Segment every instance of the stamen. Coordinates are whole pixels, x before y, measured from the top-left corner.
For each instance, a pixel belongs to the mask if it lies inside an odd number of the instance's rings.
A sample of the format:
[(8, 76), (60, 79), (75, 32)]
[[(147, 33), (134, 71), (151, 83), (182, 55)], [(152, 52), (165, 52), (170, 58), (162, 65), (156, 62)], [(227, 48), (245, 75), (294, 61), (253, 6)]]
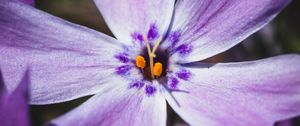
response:
[(146, 44), (147, 49), (149, 57), (150, 63), (150, 64), (151, 78), (154, 79), (153, 70), (153, 57), (151, 49), (148, 41), (146, 35), (143, 35), (143, 38)]
[(156, 42), (153, 48), (152, 52), (152, 56), (155, 57), (156, 57), (156, 56), (155, 52), (159, 45), (162, 39), (162, 37), (160, 37)]
[(136, 59), (136, 66), (143, 69), (146, 65), (146, 62), (143, 56), (137, 56)]
[(160, 62), (156, 62), (158, 63), (155, 63), (153, 73), (154, 75), (159, 77), (162, 73), (162, 68), (163, 70), (162, 64)]
[(143, 38), (146, 44), (147, 49), (149, 57), (150, 62), (150, 66), (151, 78), (154, 79), (154, 75), (159, 77), (162, 73), (162, 64), (158, 62), (157, 64), (156, 62), (154, 66), (153, 64), (153, 58), (157, 57), (156, 56), (155, 52), (157, 49), (162, 39), (161, 37), (158, 39), (154, 46), (152, 50), (151, 51), (151, 47), (150, 46), (147, 38), (146, 35), (143, 35)]

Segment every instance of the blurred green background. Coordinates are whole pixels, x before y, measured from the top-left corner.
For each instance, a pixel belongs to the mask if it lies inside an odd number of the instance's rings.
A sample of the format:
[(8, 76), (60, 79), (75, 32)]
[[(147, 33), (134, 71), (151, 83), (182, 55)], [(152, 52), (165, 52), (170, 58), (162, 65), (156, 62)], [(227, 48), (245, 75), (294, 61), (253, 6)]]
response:
[[(223, 53), (206, 60), (206, 62), (233, 62), (259, 59), (277, 55), (281, 54), (296, 53), (300, 53), (300, 1), (298, 0), (294, 0), (280, 15), (268, 25), (258, 32), (254, 34), (233, 48)], [(53, 15), (57, 16), (74, 23), (86, 26), (108, 35), (113, 36), (106, 25), (102, 18), (100, 13), (94, 4), (92, 0), (36, 0), (36, 8), (40, 9)], [(30, 109), (31, 119), (31, 123), (35, 126), (39, 126), (52, 119), (59, 116), (86, 101), (90, 96), (63, 103), (50, 105), (36, 106), (31, 106)], [(185, 125), (183, 121), (170, 109), (168, 109), (168, 125)], [(292, 120), (295, 126), (300, 126), (300, 120), (296, 118)], [(299, 63), (294, 65), (300, 65)]]

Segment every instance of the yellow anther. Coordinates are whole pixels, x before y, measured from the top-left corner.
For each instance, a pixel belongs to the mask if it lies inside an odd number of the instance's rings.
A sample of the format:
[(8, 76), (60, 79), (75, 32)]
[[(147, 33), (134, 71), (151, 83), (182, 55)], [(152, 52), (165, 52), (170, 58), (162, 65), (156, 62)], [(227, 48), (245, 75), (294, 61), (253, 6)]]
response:
[(153, 73), (154, 75), (159, 77), (162, 73), (162, 68), (163, 70), (162, 64), (160, 62), (156, 62), (158, 63), (155, 63), (153, 70)]
[(143, 69), (146, 65), (146, 62), (143, 56), (137, 56), (136, 59), (136, 66)]

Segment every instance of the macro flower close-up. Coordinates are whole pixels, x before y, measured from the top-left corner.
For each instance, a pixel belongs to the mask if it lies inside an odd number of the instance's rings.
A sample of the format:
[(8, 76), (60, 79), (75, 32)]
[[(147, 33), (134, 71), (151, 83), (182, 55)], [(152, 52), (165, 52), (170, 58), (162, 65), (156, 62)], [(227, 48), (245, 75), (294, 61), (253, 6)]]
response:
[(185, 122), (189, 125), (202, 126), (271, 126), (280, 121), (293, 118), (300, 115), (300, 55), (296, 53), (279, 55), (250, 61), (234, 62), (207, 62), (207, 59), (228, 50), (265, 26), (281, 12), (292, 1), (286, 0), (137, 0), (93, 0), (95, 4), (113, 35), (113, 37), (87, 27), (70, 22), (40, 10), (34, 7), (34, 1), (0, 0), (0, 65), (8, 92), (12, 92), (16, 89), (26, 70), (26, 66), (30, 66), (29, 78), (30, 84), (30, 105), (44, 105), (61, 103), (92, 95), (89, 99), (77, 107), (49, 121), (46, 125), (69, 126), (117, 126), (121, 125), (138, 126), (162, 126), (167, 125), (169, 107)]

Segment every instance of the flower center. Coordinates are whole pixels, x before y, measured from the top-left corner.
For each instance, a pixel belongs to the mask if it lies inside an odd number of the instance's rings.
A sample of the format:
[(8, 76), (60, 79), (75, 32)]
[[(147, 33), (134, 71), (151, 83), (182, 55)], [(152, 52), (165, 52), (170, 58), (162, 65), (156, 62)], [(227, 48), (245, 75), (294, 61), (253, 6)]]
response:
[(146, 47), (147, 48), (143, 49), (147, 51), (142, 52), (142, 54), (136, 57), (136, 67), (140, 68), (145, 78), (149, 80), (154, 80), (152, 79), (158, 78), (165, 75), (166, 73), (167, 64), (168, 60), (168, 53), (167, 51), (163, 51), (158, 48), (160, 43), (161, 43), (162, 38), (160, 38), (156, 41), (154, 46), (152, 46), (150, 45), (146, 36), (147, 35), (143, 35), (143, 39), (146, 45)]
[[(129, 88), (134, 88), (140, 90), (144, 90), (147, 95), (151, 96), (157, 92), (157, 83), (151, 82), (156, 79), (159, 84), (162, 84), (167, 87), (171, 90), (177, 91), (179, 87), (178, 86), (181, 81), (188, 81), (192, 76), (191, 72), (187, 70), (183, 69), (179, 69), (169, 68), (169, 56), (176, 54), (178, 58), (187, 56), (191, 53), (193, 48), (190, 43), (183, 41), (179, 42), (181, 34), (180, 30), (172, 31), (164, 36), (159, 34), (158, 29), (155, 24), (151, 24), (149, 29), (147, 33), (135, 32), (131, 34), (133, 45), (128, 48), (125, 48), (124, 52), (120, 52), (114, 57), (121, 62), (121, 66), (116, 67), (115, 72), (118, 75), (123, 77), (132, 82), (129, 82)], [(141, 78), (136, 76), (136, 70), (140, 70), (139, 73), (143, 74), (143, 78)], [(130, 52), (130, 48), (138, 48), (133, 50), (135, 51), (141, 49), (138, 55), (134, 52)], [(131, 69), (135, 67), (139, 69)], [(136, 57), (134, 60), (132, 56)]]

